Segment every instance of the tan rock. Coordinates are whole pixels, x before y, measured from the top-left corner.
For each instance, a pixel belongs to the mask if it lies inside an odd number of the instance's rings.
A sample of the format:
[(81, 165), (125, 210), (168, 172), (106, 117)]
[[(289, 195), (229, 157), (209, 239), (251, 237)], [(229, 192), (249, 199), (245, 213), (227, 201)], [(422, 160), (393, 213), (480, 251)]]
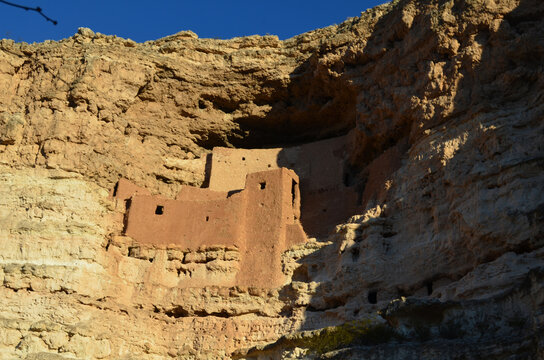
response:
[[(425, 3), (408, 0), (379, 6), (341, 24), (303, 34), (281, 42), (276, 36), (256, 36), (226, 40), (199, 39), (193, 32), (184, 32), (143, 44), (82, 29), (70, 39), (33, 45), (0, 40), (0, 358), (164, 359), (227, 358), (237, 349), (261, 346), (257, 357), (277, 358), (316, 357), (308, 340), (348, 328), (347, 337), (358, 332), (349, 326), (385, 308), (381, 331), (399, 334), (410, 341), (378, 343), (363, 349), (342, 343), (323, 357), (360, 358), (507, 358), (514, 354), (536, 358), (542, 353), (542, 299), (544, 172), (542, 105), (543, 3), (530, 0), (508, 0)], [(236, 283), (236, 275), (243, 270), (258, 279), (270, 271), (232, 242), (218, 245), (210, 234), (205, 247), (138, 241), (139, 231), (123, 237), (126, 204), (124, 195), (112, 196), (120, 177), (148, 191), (140, 195), (173, 200), (189, 186), (228, 191), (249, 173), (270, 169), (293, 168), (300, 178), (301, 222), (317, 240), (283, 248), (273, 258), (284, 284)], [(218, 178), (208, 171), (220, 152), (226, 153), (225, 169)], [(264, 228), (249, 239), (268, 259)], [(287, 348), (283, 335), (295, 333), (290, 339), (310, 338)], [(231, 178), (227, 175), (244, 160), (248, 165)], [(164, 232), (157, 228), (145, 237), (160, 239)], [(238, 218), (250, 221), (257, 219), (253, 210)], [(329, 146), (340, 135), (342, 146)], [(189, 232), (198, 239), (198, 228)]]
[(0, 113), (0, 128), (1, 134), (0, 143), (3, 145), (13, 145), (21, 141), (23, 134), (25, 123), (23, 115), (20, 113), (10, 114), (4, 113)]

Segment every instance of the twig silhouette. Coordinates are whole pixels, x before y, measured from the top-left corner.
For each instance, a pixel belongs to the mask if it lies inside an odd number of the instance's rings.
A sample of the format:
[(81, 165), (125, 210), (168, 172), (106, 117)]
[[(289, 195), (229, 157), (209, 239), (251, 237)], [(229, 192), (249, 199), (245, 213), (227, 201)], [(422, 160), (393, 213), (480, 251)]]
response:
[(42, 10), (41, 7), (38, 6), (34, 8), (18, 4), (3, 0), (0, 0), (0, 3), (4, 3), (4, 4), (19, 8), (26, 10), (34, 11), (38, 13), (48, 21), (52, 22), (56, 26), (58, 22), (45, 15)]

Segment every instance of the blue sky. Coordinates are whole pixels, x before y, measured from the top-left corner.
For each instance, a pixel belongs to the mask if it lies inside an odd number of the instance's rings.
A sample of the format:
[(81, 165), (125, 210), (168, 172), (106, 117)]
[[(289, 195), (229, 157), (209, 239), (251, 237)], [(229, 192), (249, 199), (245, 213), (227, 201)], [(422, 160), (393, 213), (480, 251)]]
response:
[(46, 21), (37, 13), (11, 7), (0, 3), (0, 38), (10, 38), (16, 41), (39, 42), (49, 39), (56, 40), (72, 36), (76, 32), (78, 27), (88, 27), (97, 32), (129, 38), (139, 42), (156, 39), (184, 30), (192, 30), (202, 38), (219, 38), (226, 39), (238, 36), (273, 34), (285, 39), (304, 32), (342, 22), (348, 17), (359, 16), (362, 11), (387, 1), (385, 0), (336, 1), (327, 0), (255, 1), (211, 1), (207, 0), (177, 1), (156, 0), (152, 1), (133, 1), (95, 0), (91, 1), (73, 0), (8, 0), (23, 5), (33, 7), (40, 6), (46, 15), (58, 21), (56, 26)]

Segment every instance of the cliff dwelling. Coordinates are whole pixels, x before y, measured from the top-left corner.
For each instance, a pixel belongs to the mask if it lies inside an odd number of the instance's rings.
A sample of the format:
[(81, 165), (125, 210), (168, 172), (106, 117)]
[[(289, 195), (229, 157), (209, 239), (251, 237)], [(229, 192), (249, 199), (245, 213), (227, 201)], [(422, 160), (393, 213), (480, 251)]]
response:
[(205, 277), (202, 281), (207, 284), (224, 284), (266, 287), (282, 286), (284, 279), (281, 267), (281, 254), (292, 246), (306, 241), (308, 236), (316, 237), (323, 236), (340, 221), (345, 220), (356, 211), (359, 196), (355, 189), (344, 185), (344, 165), (343, 157), (348, 138), (345, 136), (289, 148), (253, 149), (236, 149), (216, 147), (209, 158), (208, 171), (209, 187), (182, 186), (175, 199), (152, 194), (146, 189), (133, 184), (125, 179), (120, 179), (114, 192), (115, 198), (126, 203), (124, 234), (134, 239), (136, 243), (160, 248), (170, 246), (193, 250), (209, 247), (234, 247), (239, 251), (240, 257), (236, 272), (231, 272), (220, 278)]

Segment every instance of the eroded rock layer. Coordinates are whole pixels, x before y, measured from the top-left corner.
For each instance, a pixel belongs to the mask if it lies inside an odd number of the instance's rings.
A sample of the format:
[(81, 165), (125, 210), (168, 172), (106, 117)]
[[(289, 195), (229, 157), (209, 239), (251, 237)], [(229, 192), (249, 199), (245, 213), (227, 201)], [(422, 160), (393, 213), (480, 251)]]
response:
[[(293, 358), (383, 359), (544, 358), (544, 64), (544, 4), (536, 0), (479, 0), (431, 1), (402, 0), (379, 6), (343, 23), (281, 41), (270, 35), (222, 40), (201, 39), (187, 31), (143, 44), (82, 29), (70, 39), (31, 45), (0, 40), (0, 350), (0, 358), (46, 359)], [(193, 248), (155, 245), (123, 235), (125, 204), (111, 198), (115, 185), (122, 177), (158, 196), (174, 199), (184, 185), (209, 187), (209, 158), (214, 147), (251, 149), (234, 154), (277, 154), (276, 163), (304, 174), (341, 173), (341, 185), (308, 188), (310, 204), (302, 196), (302, 225), (305, 211), (328, 226), (315, 232), (316, 237), (281, 254), (283, 285), (276, 287), (210, 285), (204, 280), (227, 278), (235, 272), (242, 248), (223, 244)], [(342, 150), (323, 155), (323, 159), (339, 159), (340, 167), (326, 167), (295, 154), (306, 144), (339, 136), (348, 139)], [(343, 189), (356, 197), (356, 205), (345, 205)], [(323, 214), (323, 201), (336, 211), (329, 217)], [(257, 235), (246, 241), (261, 241)]]

